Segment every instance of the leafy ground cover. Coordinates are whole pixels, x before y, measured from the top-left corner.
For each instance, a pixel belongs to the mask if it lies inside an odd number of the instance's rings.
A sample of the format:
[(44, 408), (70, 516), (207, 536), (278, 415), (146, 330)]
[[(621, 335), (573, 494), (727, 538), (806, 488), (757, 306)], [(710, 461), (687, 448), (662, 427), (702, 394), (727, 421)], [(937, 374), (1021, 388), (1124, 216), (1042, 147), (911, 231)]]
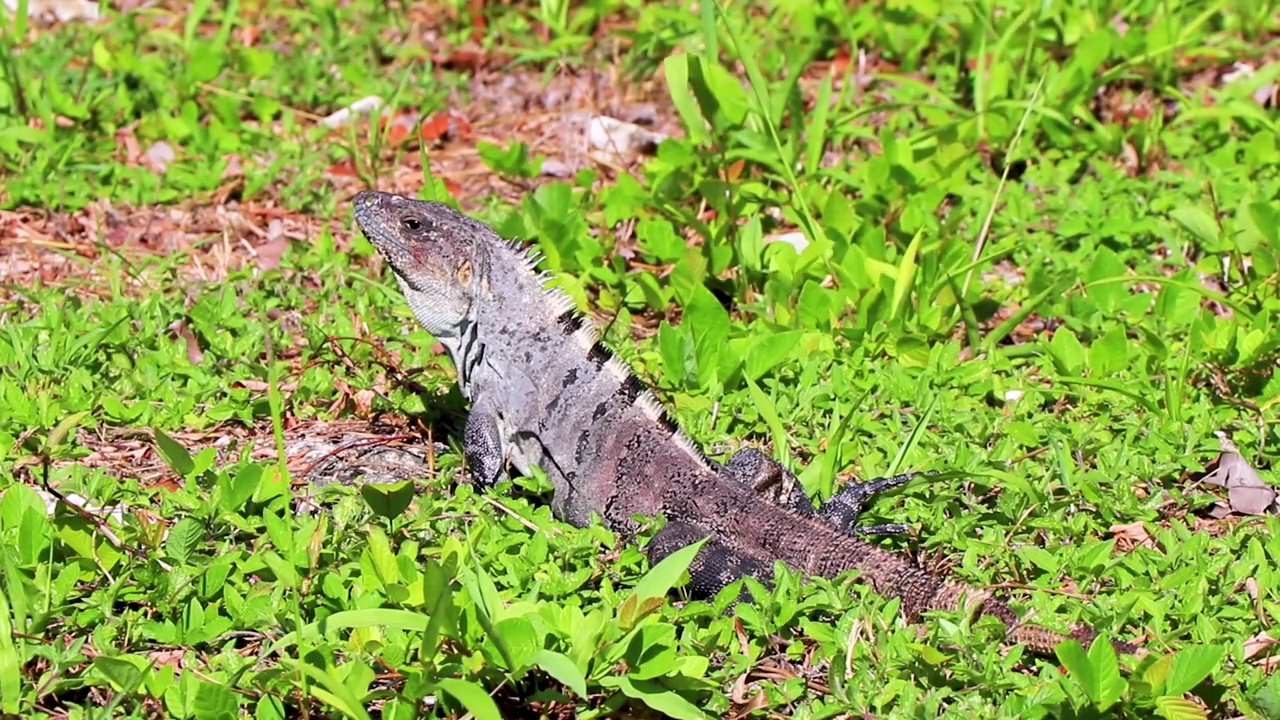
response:
[[(1212, 513), (1227, 494), (1193, 479), (1218, 452), (1221, 432), (1267, 477), (1276, 446), (1277, 274), (1280, 222), (1276, 105), (1280, 19), (1270, 2), (834, 3), (662, 4), (548, 1), (534, 4), (122, 3), (95, 23), (31, 24), (7, 14), (0, 95), (0, 625), (0, 711), (34, 717), (888, 717), (1279, 717), (1275, 516)], [(687, 432), (719, 459), (746, 442), (770, 448), (819, 499), (844, 482), (907, 470), (961, 470), (965, 477), (912, 484), (875, 504), (876, 519), (910, 523), (917, 535), (883, 542), (970, 582), (1002, 588), (1046, 625), (1082, 619), (1152, 651), (1143, 661), (1067, 644), (1053, 662), (1002, 646), (995, 624), (942, 613), (913, 626), (851, 579), (804, 582), (788, 573), (754, 605), (686, 600), (679, 590), (682, 556), (654, 567), (602, 528), (574, 529), (551, 519), (538, 478), (515, 480), (501, 498), (478, 495), (464, 482), (457, 437), (463, 412), (447, 362), (411, 318), (366, 241), (353, 234), (346, 199), (364, 186), (448, 196), (506, 233), (538, 242), (545, 265), (672, 408)], [(587, 126), (600, 115), (638, 122), (669, 137), (646, 154), (589, 147)], [(332, 119), (376, 95), (382, 111)], [(340, 483), (353, 466), (387, 483)]]

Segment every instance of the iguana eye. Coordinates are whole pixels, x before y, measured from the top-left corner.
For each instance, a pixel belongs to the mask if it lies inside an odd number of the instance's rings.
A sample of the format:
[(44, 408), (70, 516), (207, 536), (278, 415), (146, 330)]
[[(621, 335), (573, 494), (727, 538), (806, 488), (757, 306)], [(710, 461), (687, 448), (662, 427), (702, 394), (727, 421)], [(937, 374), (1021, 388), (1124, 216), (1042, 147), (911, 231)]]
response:
[(422, 228), (422, 223), (417, 217), (405, 217), (402, 222), (406, 229), (416, 232)]

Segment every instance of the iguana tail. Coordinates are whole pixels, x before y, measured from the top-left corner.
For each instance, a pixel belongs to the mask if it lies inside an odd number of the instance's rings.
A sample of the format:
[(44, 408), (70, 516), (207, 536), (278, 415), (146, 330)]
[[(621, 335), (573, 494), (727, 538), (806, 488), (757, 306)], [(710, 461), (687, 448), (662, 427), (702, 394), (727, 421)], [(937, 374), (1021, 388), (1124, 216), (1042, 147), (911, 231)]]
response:
[[(1086, 625), (1077, 625), (1068, 633), (1057, 632), (1037, 625), (1026, 623), (1004, 601), (988, 591), (979, 589), (963, 583), (944, 579), (927, 605), (926, 609), (952, 610), (976, 607), (980, 614), (993, 616), (1005, 624), (1008, 641), (1025, 646), (1029, 650), (1042, 656), (1053, 657), (1055, 646), (1069, 639), (1075, 639), (1087, 648), (1099, 635), (1098, 631)], [(1147, 652), (1137, 645), (1112, 638), (1110, 642), (1117, 652), (1141, 656)]]
[[(902, 556), (847, 536), (835, 541), (840, 546), (836, 553), (816, 557), (808, 566), (810, 570), (831, 577), (846, 569), (856, 569), (883, 596), (900, 598), (903, 615), (911, 622), (917, 622), (923, 612), (931, 610), (968, 610), (995, 617), (1006, 626), (1009, 641), (1023, 645), (1036, 654), (1053, 658), (1055, 646), (1068, 639), (1076, 639), (1086, 646), (1100, 634), (1089, 626), (1077, 626), (1065, 634), (1025, 622), (1000, 598), (990, 591), (935, 575)], [(1112, 639), (1111, 643), (1117, 652), (1142, 656), (1146, 651), (1133, 644)]]

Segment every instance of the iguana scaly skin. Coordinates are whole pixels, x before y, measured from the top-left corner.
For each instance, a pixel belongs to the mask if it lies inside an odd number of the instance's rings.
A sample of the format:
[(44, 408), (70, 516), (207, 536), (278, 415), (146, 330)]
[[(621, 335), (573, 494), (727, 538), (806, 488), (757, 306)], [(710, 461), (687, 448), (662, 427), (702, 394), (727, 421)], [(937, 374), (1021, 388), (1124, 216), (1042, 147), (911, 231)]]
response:
[[(1070, 636), (1088, 643), (1097, 633), (1079, 626), (1069, 636), (1021, 622), (1012, 609), (989, 591), (931, 574), (908, 559), (862, 540), (862, 533), (903, 531), (902, 526), (856, 526), (857, 513), (865, 500), (914, 476), (906, 475), (847, 486), (816, 512), (791, 473), (753, 448), (741, 450), (723, 467), (707, 459), (678, 429), (646, 386), (598, 340), (597, 334), (564, 293), (548, 285), (547, 276), (535, 270), (537, 258), (501, 237), (490, 227), (442, 204), (366, 190), (354, 196), (354, 216), (362, 232), (387, 260), (416, 318), (446, 349), (456, 367), (461, 392), (473, 407), (465, 423), (463, 448), (475, 482), (489, 488), (505, 477), (508, 464), (525, 476), (538, 465), (554, 484), (552, 511), (563, 520), (583, 527), (597, 514), (609, 528), (631, 539), (639, 528), (633, 516), (665, 516), (667, 524), (652, 537), (647, 551), (653, 562), (690, 543), (709, 537), (690, 569), (692, 591), (706, 597), (746, 574), (770, 583), (775, 560), (811, 575), (833, 577), (853, 569), (881, 595), (900, 598), (903, 615), (912, 622), (927, 610), (975, 609), (1004, 621), (1009, 639), (1043, 655)], [(1117, 649), (1133, 651), (1132, 646), (1116, 642)]]

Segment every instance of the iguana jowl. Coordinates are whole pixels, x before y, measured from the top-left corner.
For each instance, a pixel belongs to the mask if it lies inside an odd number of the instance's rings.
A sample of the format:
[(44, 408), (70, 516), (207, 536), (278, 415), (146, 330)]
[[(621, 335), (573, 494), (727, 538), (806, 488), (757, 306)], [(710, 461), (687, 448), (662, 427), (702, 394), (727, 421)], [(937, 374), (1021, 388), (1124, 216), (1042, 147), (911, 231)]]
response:
[[(539, 465), (554, 484), (552, 507), (557, 517), (582, 527), (597, 513), (612, 530), (631, 538), (637, 529), (633, 516), (665, 516), (667, 523), (649, 542), (653, 562), (694, 541), (709, 538), (690, 569), (692, 591), (707, 596), (746, 574), (769, 583), (776, 560), (804, 573), (832, 577), (853, 569), (881, 595), (900, 598), (902, 613), (913, 622), (926, 610), (973, 607), (1004, 622), (1010, 640), (1045, 655), (1068, 636), (1021, 622), (1012, 609), (991, 592), (931, 574), (910, 560), (862, 540), (861, 533), (902, 531), (901, 526), (855, 526), (859, 509), (867, 499), (912, 477), (898, 476), (845, 487), (816, 511), (790, 472), (755, 449), (742, 449), (723, 467), (707, 459), (667, 417), (660, 403), (634, 374), (602, 345), (592, 325), (576, 311), (571, 300), (535, 269), (536, 257), (500, 237), (492, 228), (442, 204), (365, 190), (354, 197), (354, 215), (362, 232), (386, 259), (418, 321), (445, 347), (456, 367), (461, 391), (472, 407), (464, 428), (463, 450), (476, 482), (488, 488), (504, 477), (508, 463), (523, 475)], [(1097, 635), (1091, 628), (1077, 627), (1068, 635), (1087, 642)]]

